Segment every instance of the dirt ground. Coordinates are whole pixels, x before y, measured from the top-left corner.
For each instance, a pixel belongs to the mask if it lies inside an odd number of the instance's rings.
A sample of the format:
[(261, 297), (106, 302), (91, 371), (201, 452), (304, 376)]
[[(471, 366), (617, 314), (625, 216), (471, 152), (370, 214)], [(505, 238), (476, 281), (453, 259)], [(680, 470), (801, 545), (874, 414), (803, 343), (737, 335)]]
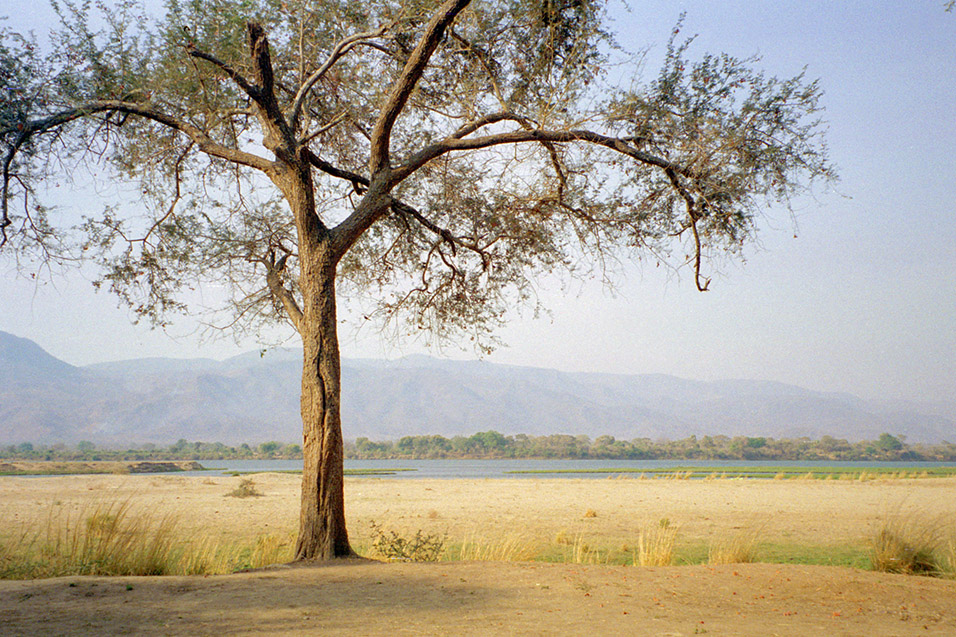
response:
[[(639, 635), (956, 635), (956, 581), (875, 573), (845, 567), (768, 564), (654, 567), (494, 562), (384, 563), (359, 560), (331, 565), (282, 567), (224, 576), (108, 578), (82, 577), (0, 582), (0, 635), (190, 634), (294, 634)], [(666, 520), (679, 529), (678, 541), (696, 542), (752, 529), (763, 543), (820, 547), (863, 544), (881, 519), (894, 515), (956, 520), (956, 479), (850, 481), (772, 480), (412, 480), (350, 478), (345, 481), (349, 524), (357, 547), (366, 544), (370, 520), (403, 532), (447, 533), (450, 542), (516, 539), (542, 547), (567, 536), (610, 547), (633, 541), (640, 527)], [(263, 533), (292, 533), (297, 517), (298, 476), (265, 474), (252, 477), (264, 497), (240, 499), (223, 497), (238, 484), (238, 478), (162, 476), (88, 476), (0, 479), (1, 530), (39, 523), (54, 510), (79, 511), (93, 503), (130, 500), (135, 506), (176, 515), (185, 536), (253, 537)]]

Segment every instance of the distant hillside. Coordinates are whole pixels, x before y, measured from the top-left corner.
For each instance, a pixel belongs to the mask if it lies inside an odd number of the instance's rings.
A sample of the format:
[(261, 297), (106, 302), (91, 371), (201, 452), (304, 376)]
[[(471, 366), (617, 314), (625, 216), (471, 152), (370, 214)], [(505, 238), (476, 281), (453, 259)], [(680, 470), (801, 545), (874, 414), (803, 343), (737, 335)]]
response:
[[(873, 403), (845, 394), (827, 394), (780, 383), (742, 380), (702, 382), (661, 375), (589, 374), (412, 356), (395, 361), (351, 360), (343, 361), (343, 418), (346, 438), (396, 439), (405, 435), (467, 435), (491, 429), (504, 433), (612, 435), (620, 439), (649, 438), (681, 438), (694, 434), (788, 437), (831, 435), (849, 440), (874, 439), (882, 432), (904, 434), (910, 442), (937, 442), (956, 439), (956, 406), (943, 404), (925, 407), (906, 403)], [(76, 368), (51, 356), (33, 342), (0, 332), (0, 444), (92, 441), (100, 444), (169, 443), (181, 438), (229, 443), (299, 440), (301, 428), (298, 417), (300, 364), (298, 352), (288, 350), (249, 353), (225, 360), (140, 359)]]

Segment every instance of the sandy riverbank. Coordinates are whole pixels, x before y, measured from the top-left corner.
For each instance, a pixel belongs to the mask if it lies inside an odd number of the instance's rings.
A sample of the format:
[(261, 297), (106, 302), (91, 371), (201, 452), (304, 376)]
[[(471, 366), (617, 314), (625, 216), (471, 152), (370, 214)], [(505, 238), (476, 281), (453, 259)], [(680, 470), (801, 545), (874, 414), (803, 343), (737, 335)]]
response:
[[(956, 634), (956, 581), (870, 573), (843, 567), (769, 564), (640, 568), (631, 566), (525, 563), (355, 564), (298, 568), (202, 578), (65, 578), (28, 582), (0, 582), (0, 634), (101, 634), (117, 632), (179, 634), (242, 633), (405, 634), (692, 634), (706, 630), (713, 634)], [(347, 478), (348, 521), (356, 546), (367, 545), (371, 520), (402, 533), (446, 533), (450, 543), (513, 540), (554, 556), (567, 549), (568, 537), (613, 551), (633, 544), (640, 528), (666, 521), (678, 529), (678, 543), (688, 546), (752, 531), (769, 551), (806, 546), (815, 554), (862, 546), (883, 518), (895, 515), (956, 520), (956, 479), (847, 481), (841, 480), (403, 480)], [(185, 537), (211, 537), (226, 540), (294, 532), (298, 508), (298, 475), (261, 474), (253, 477), (263, 497), (241, 499), (225, 497), (241, 478), (136, 475), (0, 478), (0, 512), (6, 532), (19, 525), (40, 524), (52, 511), (79, 512), (97, 502), (127, 501), (150, 512), (174, 514)]]

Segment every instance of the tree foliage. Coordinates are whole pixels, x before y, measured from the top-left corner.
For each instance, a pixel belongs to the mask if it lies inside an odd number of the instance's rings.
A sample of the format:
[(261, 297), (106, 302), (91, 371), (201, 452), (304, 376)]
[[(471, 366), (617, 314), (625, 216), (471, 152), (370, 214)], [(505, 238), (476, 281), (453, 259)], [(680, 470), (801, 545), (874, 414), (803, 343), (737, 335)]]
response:
[[(784, 200), (813, 178), (831, 176), (817, 118), (820, 87), (801, 76), (781, 81), (752, 70), (752, 61), (721, 55), (689, 60), (692, 41), (674, 31), (659, 76), (643, 85), (636, 75), (623, 90), (607, 85), (604, 71), (616, 44), (604, 27), (602, 2), (473, 2), (449, 25), (390, 130), (390, 159), (403, 165), (390, 210), (356, 239), (338, 268), (342, 293), (369, 301), (369, 313), (382, 318), (401, 316), (431, 334), (488, 338), (514, 301), (533, 299), (531, 281), (542, 272), (569, 271), (632, 257), (673, 255), (694, 264), (701, 289), (707, 286), (700, 259), (721, 251), (737, 252), (754, 231), (757, 212), (767, 200)], [(88, 211), (79, 235), (82, 253), (99, 259), (106, 284), (140, 315), (162, 325), (171, 310), (184, 310), (183, 294), (200, 281), (229, 282), (234, 313), (252, 323), (283, 318), (282, 305), (266, 283), (271, 272), (300, 300), (295, 219), (261, 175), (270, 171), (270, 127), (245, 87), (257, 73), (249, 47), (249, 20), (261, 26), (272, 61), (271, 96), (290, 133), (313, 160), (316, 212), (327, 227), (346, 218), (368, 186), (370, 139), (389, 89), (399, 81), (423, 27), (436, 7), (431, 2), (375, 2), (361, 6), (333, 0), (210, 2), (171, 0), (164, 20), (154, 25), (134, 0), (123, 0), (94, 15), (89, 3), (56, 5), (64, 21), (45, 56), (33, 41), (7, 32), (1, 49), (4, 96), (0, 116), (5, 146), (3, 240), (19, 251), (41, 249), (44, 256), (68, 256), (35, 190), (38, 178), (88, 162), (101, 162), (113, 170), (103, 174), (135, 181), (141, 201), (113, 203), (99, 214)]]

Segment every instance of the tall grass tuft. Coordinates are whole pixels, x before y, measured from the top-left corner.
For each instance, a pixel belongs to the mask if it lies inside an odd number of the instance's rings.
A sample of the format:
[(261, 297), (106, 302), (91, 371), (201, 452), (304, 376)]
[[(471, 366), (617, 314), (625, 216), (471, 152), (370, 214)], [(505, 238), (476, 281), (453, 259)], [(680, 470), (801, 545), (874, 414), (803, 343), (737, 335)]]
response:
[(251, 546), (234, 543), (227, 544), (209, 539), (197, 541), (182, 536), (176, 517), (133, 510), (131, 500), (120, 503), (102, 503), (93, 505), (73, 515), (61, 513), (62, 509), (52, 508), (46, 519), (32, 529), (24, 528), (4, 536), (0, 542), (0, 579), (25, 579), (77, 575), (101, 575), (112, 576), (220, 574), (292, 560), (292, 539), (276, 536), (262, 536)]
[(887, 517), (875, 530), (870, 543), (870, 557), (873, 570), (891, 573), (934, 576), (953, 576), (956, 570), (956, 541), (947, 522), (917, 513), (906, 515), (900, 513)]
[(462, 543), (460, 549), (448, 557), (462, 561), (483, 561), (506, 562), (532, 561), (539, 555), (535, 545), (523, 537), (518, 535), (500, 537), (496, 540), (472, 539)]
[(565, 563), (582, 564), (595, 564), (601, 561), (600, 552), (587, 543), (581, 536), (577, 536), (569, 547), (569, 550), (565, 558)]
[(748, 563), (756, 561), (758, 531), (753, 529), (742, 529), (730, 537), (724, 537), (712, 539), (708, 548), (708, 563), (713, 565), (720, 564)]
[(633, 553), (633, 561), (636, 566), (663, 566), (672, 564), (677, 532), (677, 528), (671, 525), (669, 521), (665, 518), (660, 520), (657, 525), (648, 527), (639, 532), (635, 549)]
[(9, 578), (34, 577), (51, 577), (63, 575), (160, 575), (169, 573), (169, 556), (175, 544), (175, 520), (169, 516), (156, 517), (144, 514), (131, 514), (130, 501), (118, 504), (112, 503), (99, 505), (91, 511), (81, 511), (78, 518), (51, 510), (44, 526), (32, 532), (25, 530), (17, 537), (7, 539), (0, 554), (0, 577)]

